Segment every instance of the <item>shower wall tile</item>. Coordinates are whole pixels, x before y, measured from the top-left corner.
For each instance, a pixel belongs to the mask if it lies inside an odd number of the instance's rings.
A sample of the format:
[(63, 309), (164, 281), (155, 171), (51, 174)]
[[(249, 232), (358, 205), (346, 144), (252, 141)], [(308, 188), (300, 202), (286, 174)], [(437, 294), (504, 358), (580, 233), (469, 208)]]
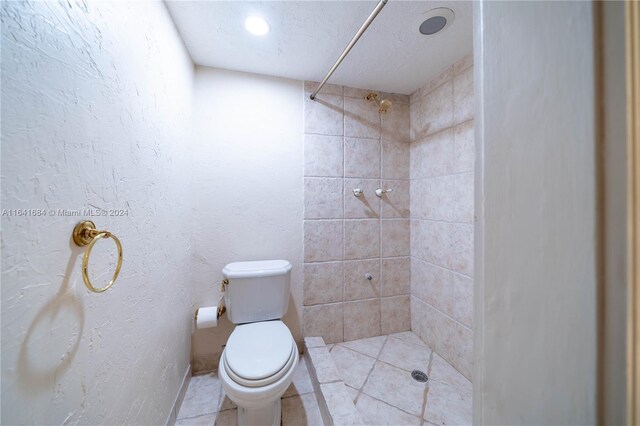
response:
[(396, 102), (390, 99), (393, 103), (392, 107), (385, 113), (380, 115), (381, 119), (381, 136), (382, 140), (391, 140), (406, 143), (410, 142), (410, 126), (409, 105)]
[(380, 221), (373, 219), (365, 219), (361, 220), (344, 220), (344, 260), (357, 259), (376, 258), (380, 257)]
[(304, 283), (304, 294), (303, 301), (304, 305), (313, 305), (326, 303), (339, 302), (343, 301), (343, 262), (337, 262), (313, 263), (305, 263), (303, 267), (304, 271), (303, 279)]
[(344, 150), (343, 141), (343, 137), (339, 136), (314, 135), (310, 134), (305, 136), (304, 149), (304, 172), (305, 176), (329, 177), (341, 177), (344, 175), (343, 162), (343, 154)]
[(343, 217), (343, 180), (338, 178), (304, 178), (304, 219), (335, 219)]
[(312, 262), (338, 260), (342, 260), (343, 256), (342, 244), (343, 234), (343, 224), (341, 220), (329, 220), (325, 221), (311, 220), (305, 220), (304, 225), (304, 262)]
[(381, 155), (381, 177), (387, 179), (401, 179), (408, 180), (410, 171), (410, 149), (409, 144), (401, 142), (389, 141), (382, 140), (381, 145), (382, 150)]
[(304, 103), (304, 108), (305, 134), (339, 135), (340, 137), (344, 132), (344, 104), (342, 96), (323, 94), (322, 96), (318, 96), (316, 100), (312, 100), (305, 96)]
[(380, 298), (371, 299), (344, 303), (344, 337), (345, 341), (349, 341), (364, 338), (378, 336), (381, 334), (381, 321)]
[(381, 180), (381, 188), (393, 189), (393, 191), (386, 193), (380, 199), (380, 215), (384, 218), (409, 218), (410, 214), (410, 184), (408, 180)]
[(454, 172), (473, 172), (475, 160), (474, 126), (473, 119), (460, 124), (456, 125), (454, 133)]
[(391, 297), (384, 297), (380, 299), (381, 309), (381, 334), (387, 334), (396, 333), (410, 330), (411, 323), (410, 300), (410, 296), (409, 294)]
[(345, 111), (344, 116), (344, 136), (349, 137), (366, 138), (379, 139), (381, 130), (381, 116), (374, 101), (368, 101), (363, 98), (358, 98), (344, 97), (344, 104)]
[(411, 262), (411, 257), (405, 257), (388, 258), (382, 259), (381, 270), (380, 295), (383, 296), (388, 296), (410, 294), (411, 290), (411, 281), (412, 277)]
[(474, 117), (474, 98), (473, 75), (473, 68), (468, 68), (455, 76), (453, 81), (454, 103), (454, 115), (455, 123), (461, 123)]
[(474, 198), (474, 166), (475, 152), (473, 120), (474, 103), (472, 55), (469, 54), (445, 70), (438, 76), (410, 96), (410, 187), (411, 329), (438, 353), (467, 377), (471, 379), (472, 352), (473, 246)]
[(380, 178), (380, 166), (381, 162), (380, 139), (345, 138), (345, 151), (344, 155), (345, 159), (345, 177), (376, 178)]
[[(344, 178), (344, 215), (345, 219), (369, 218), (376, 218), (380, 217), (380, 199), (375, 195), (375, 191), (380, 185), (380, 181), (376, 179), (358, 179)], [(352, 191), (357, 188), (364, 192), (357, 198)]]
[(335, 303), (333, 304), (327, 304), (312, 306), (305, 306), (303, 309), (304, 332), (305, 336), (322, 337), (326, 343), (336, 343), (344, 341), (343, 328), (344, 328), (343, 311), (343, 303)]
[(408, 219), (383, 219), (381, 223), (381, 256), (383, 257), (410, 256), (410, 224)]
[[(344, 261), (344, 297), (345, 301), (350, 301), (374, 298), (380, 297), (380, 259), (373, 259), (369, 260)], [(371, 280), (366, 279), (367, 274), (372, 276)]]
[[(384, 308), (386, 320), (383, 330), (408, 330), (410, 326), (411, 263), (409, 258), (410, 176), (410, 96), (378, 92), (380, 99), (388, 99), (394, 104), (386, 114), (380, 114), (375, 103), (363, 99), (370, 91), (327, 84), (314, 102), (308, 96), (317, 87), (317, 83), (305, 82), (304, 208), (304, 336), (323, 336), (329, 343), (379, 335), (382, 331), (381, 315)], [(384, 225), (385, 235), (389, 239), (384, 250), (389, 257), (381, 258), (380, 235), (383, 227), (381, 216), (388, 220), (398, 220)], [(391, 192), (380, 198), (374, 194), (377, 188), (393, 188)], [(359, 187), (365, 193), (360, 197), (354, 197), (352, 190)], [(397, 318), (391, 314), (404, 305)], [(372, 281), (364, 279), (367, 273), (371, 274)]]

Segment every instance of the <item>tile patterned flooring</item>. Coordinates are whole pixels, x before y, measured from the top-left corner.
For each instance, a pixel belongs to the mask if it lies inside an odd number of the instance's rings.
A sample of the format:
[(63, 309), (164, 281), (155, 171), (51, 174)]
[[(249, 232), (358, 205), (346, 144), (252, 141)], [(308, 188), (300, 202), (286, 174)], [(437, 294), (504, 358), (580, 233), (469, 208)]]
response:
[[(471, 425), (471, 383), (443, 359), (434, 352), (411, 331), (384, 336), (362, 339), (328, 346), (329, 350), (353, 400), (366, 425)], [(234, 426), (238, 423), (236, 406), (226, 397), (215, 372), (206, 375), (194, 376), (191, 380), (177, 418), (176, 425), (215, 425)], [(306, 364), (307, 360), (303, 355), (294, 377), (294, 381), (282, 398), (282, 425), (297, 425), (322, 426), (323, 422)], [(409, 372), (417, 368), (428, 374), (430, 380), (425, 384), (413, 381)]]

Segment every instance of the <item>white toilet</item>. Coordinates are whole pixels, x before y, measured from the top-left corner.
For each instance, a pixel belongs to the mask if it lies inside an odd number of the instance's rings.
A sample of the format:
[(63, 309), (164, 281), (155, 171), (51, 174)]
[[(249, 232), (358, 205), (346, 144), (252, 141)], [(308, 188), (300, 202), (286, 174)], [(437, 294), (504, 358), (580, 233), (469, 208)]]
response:
[(291, 383), (299, 360), (297, 346), (288, 328), (281, 320), (288, 308), (292, 264), (285, 260), (264, 261), (236, 262), (226, 265), (222, 272), (228, 281), (225, 291), (225, 301), (228, 317), (236, 326), (229, 338), (220, 360), (218, 372), (223, 388), (227, 395), (238, 407), (238, 425), (280, 425), (281, 417), (281, 398)]

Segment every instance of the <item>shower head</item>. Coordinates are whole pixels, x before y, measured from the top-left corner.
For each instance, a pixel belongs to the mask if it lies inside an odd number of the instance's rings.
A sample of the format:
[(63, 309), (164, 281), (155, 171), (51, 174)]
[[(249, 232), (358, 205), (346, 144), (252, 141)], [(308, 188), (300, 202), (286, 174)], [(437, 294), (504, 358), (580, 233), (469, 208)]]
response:
[(392, 105), (392, 102), (387, 99), (384, 99), (380, 101), (378, 99), (378, 94), (373, 92), (370, 92), (365, 98), (366, 100), (371, 101), (376, 101), (376, 103), (378, 103), (380, 113), (386, 113)]

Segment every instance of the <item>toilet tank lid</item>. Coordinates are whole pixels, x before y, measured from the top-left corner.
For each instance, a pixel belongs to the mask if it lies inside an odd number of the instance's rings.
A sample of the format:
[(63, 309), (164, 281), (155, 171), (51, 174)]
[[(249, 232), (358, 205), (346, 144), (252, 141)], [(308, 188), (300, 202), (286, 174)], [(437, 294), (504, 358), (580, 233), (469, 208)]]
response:
[(283, 275), (291, 271), (292, 266), (288, 260), (266, 260), (264, 261), (253, 261), (235, 262), (228, 264), (223, 268), (222, 272), (225, 278), (246, 278), (265, 277)]

